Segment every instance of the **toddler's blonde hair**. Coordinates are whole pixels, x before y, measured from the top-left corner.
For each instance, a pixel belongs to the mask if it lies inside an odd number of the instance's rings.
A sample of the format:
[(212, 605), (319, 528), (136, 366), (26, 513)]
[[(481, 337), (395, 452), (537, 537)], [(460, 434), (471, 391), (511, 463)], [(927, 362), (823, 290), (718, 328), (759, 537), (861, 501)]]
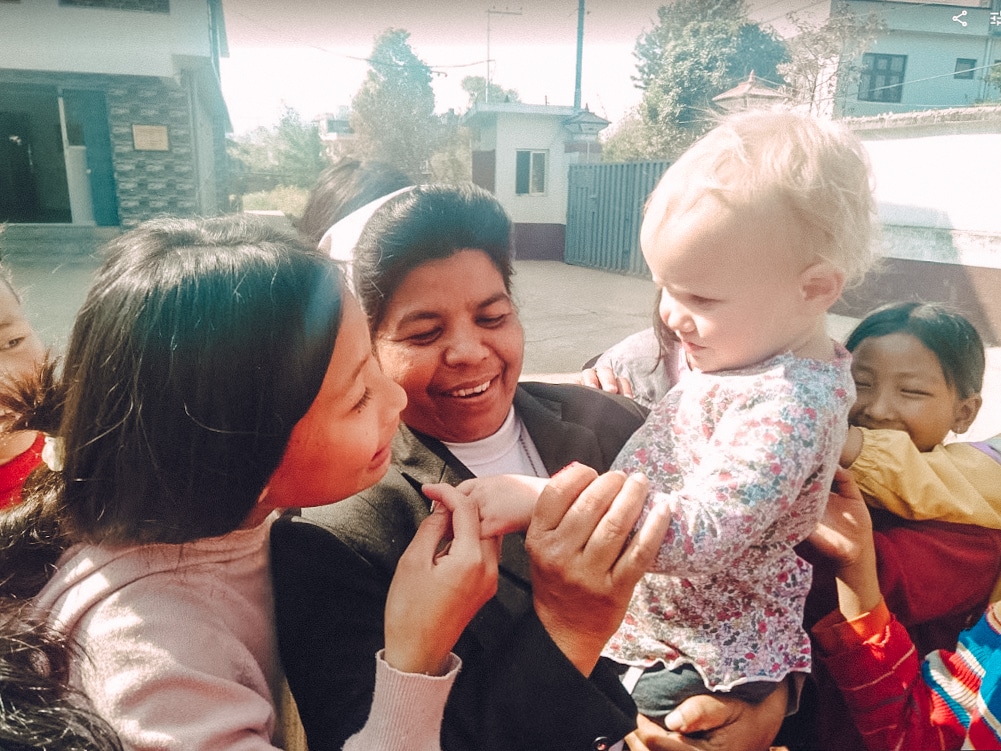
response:
[[(667, 171), (650, 197), (646, 220), (667, 221), (680, 201), (688, 205), (707, 193), (736, 208), (757, 206), (770, 201), (782, 202), (817, 242), (809, 249), (842, 271), (846, 286), (859, 282), (872, 264), (875, 208), (868, 157), (858, 137), (838, 123), (783, 109), (779, 110), (754, 110), (730, 115), (687, 150)], [(653, 208), (664, 211), (660, 219), (648, 215)]]

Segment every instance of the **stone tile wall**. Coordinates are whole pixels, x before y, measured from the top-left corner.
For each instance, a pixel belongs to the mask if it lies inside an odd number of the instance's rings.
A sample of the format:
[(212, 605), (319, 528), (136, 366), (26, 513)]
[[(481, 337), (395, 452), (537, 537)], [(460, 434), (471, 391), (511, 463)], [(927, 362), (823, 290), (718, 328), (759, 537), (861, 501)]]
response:
[[(113, 163), (121, 225), (127, 228), (159, 214), (189, 216), (204, 213), (199, 207), (188, 89), (170, 79), (0, 69), (0, 82), (101, 90), (106, 94)], [(207, 205), (215, 204), (219, 212), (227, 209), (228, 187), (223, 123), (221, 117), (213, 124), (217, 196), (208, 196)], [(149, 125), (166, 126), (169, 143), (168, 151), (135, 150), (132, 125)]]
[[(118, 189), (119, 213), (123, 227), (130, 227), (152, 216), (163, 214), (190, 216), (198, 213), (194, 159), (188, 93), (181, 86), (150, 78), (128, 78), (114, 77), (106, 90), (115, 176)], [(132, 125), (149, 125), (166, 126), (169, 144), (168, 151), (143, 151), (134, 149)]]

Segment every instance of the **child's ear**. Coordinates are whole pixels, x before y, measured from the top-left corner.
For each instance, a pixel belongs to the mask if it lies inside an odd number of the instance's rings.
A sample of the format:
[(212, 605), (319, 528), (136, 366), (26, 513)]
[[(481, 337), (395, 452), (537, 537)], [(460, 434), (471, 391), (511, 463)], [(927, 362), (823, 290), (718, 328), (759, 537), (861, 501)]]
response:
[(968, 430), (977, 416), (982, 405), (982, 396), (978, 393), (964, 399), (958, 400), (955, 412), (953, 425), (951, 429), (954, 434), (962, 434)]
[(802, 295), (804, 301), (818, 306), (825, 310), (834, 305), (841, 295), (844, 284), (844, 274), (828, 261), (820, 260), (806, 268), (801, 274), (800, 278)]

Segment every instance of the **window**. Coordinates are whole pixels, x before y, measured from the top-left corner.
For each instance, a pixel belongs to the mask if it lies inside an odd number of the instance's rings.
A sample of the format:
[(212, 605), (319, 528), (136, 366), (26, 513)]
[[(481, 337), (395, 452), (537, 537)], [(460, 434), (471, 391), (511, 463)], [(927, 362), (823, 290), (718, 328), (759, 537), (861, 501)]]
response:
[(516, 152), (516, 195), (539, 195), (546, 193), (546, 161), (547, 151), (532, 151), (524, 150)]
[(858, 99), (862, 101), (885, 102), (901, 102), (902, 88), (906, 63), (906, 55), (894, 55), (865, 53), (863, 57)]
[(974, 79), (974, 69), (976, 66), (976, 59), (958, 58), (956, 60), (954, 78), (957, 79)]

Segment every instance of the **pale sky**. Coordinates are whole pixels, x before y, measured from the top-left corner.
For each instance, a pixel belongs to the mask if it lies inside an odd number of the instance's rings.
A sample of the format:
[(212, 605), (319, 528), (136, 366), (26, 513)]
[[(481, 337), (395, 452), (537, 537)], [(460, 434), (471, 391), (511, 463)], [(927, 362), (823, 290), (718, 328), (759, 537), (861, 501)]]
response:
[[(393, 0), (284, 0), (223, 0), (230, 54), (222, 63), (222, 84), (235, 132), (240, 133), (257, 126), (273, 124), (286, 103), (308, 118), (349, 105), (369, 69), (366, 60), (376, 36), (390, 26), (409, 30), (412, 49), (434, 72), (433, 84), (438, 111), (465, 109), (467, 98), (460, 85), (466, 75), (486, 76), (488, 21), (492, 82), (517, 90), (522, 101), (534, 104), (572, 105), (574, 97), (578, 9), (578, 0), (525, 0), (507, 5), (489, 0), (438, 0), (429, 4)], [(639, 102), (640, 93), (631, 81), (636, 63), (633, 52), (637, 38), (653, 26), (661, 0), (587, 0), (584, 33), (581, 103), (614, 123)], [(753, 18), (780, 25), (788, 11), (807, 12), (829, 8), (829, 0), (750, 0)]]

